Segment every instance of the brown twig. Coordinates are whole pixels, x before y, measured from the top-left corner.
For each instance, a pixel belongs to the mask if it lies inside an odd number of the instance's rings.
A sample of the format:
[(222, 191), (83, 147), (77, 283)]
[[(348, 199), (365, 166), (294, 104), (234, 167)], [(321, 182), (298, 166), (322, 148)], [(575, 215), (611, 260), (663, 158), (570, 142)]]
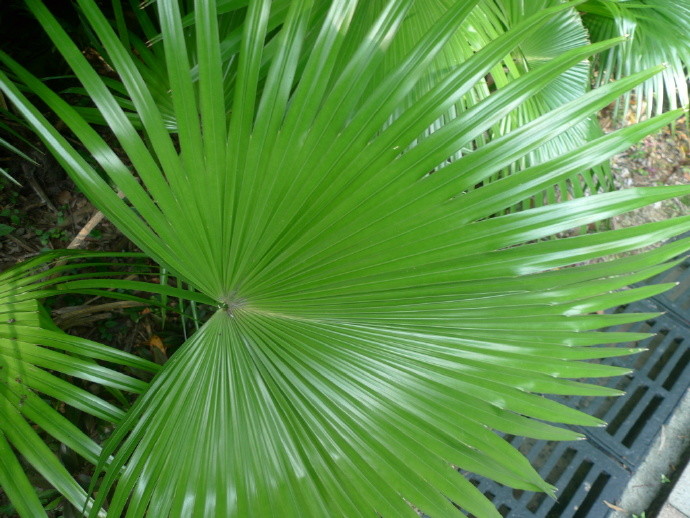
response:
[(80, 248), (88, 236), (100, 222), (104, 219), (104, 215), (101, 211), (97, 211), (87, 222), (81, 229), (73, 239), (67, 247), (67, 249), (76, 249)]

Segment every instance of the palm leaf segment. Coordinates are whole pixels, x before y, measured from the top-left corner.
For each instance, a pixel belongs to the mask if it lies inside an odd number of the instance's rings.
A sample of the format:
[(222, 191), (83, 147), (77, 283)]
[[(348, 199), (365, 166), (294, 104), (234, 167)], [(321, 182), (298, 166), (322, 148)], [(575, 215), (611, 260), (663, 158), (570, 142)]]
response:
[[(43, 439), (46, 435), (63, 444), (91, 463), (96, 464), (102, 448), (48, 402), (46, 398), (64, 403), (98, 418), (114, 423), (122, 419), (125, 413), (121, 408), (64, 379), (61, 374), (101, 385), (110, 390), (113, 396), (125, 402), (120, 390), (138, 393), (145, 391), (146, 383), (113, 369), (99, 365), (98, 361), (155, 373), (158, 366), (134, 356), (91, 341), (67, 335), (56, 328), (39, 303), (39, 299), (55, 293), (54, 285), (68, 279), (75, 281), (90, 274), (64, 276), (71, 265), (51, 264), (60, 257), (54, 253), (26, 262), (0, 274), (0, 425), (0, 484), (21, 516), (47, 516), (15, 453), (19, 453), (48, 482), (78, 508), (83, 508), (87, 493), (73, 478)], [(100, 254), (89, 254), (92, 260)], [(81, 254), (72, 254), (73, 260)], [(100, 262), (101, 267), (108, 264)]]
[[(175, 142), (132, 57), (92, 1), (78, 2), (119, 74), (145, 131), (142, 139), (110, 91), (38, 0), (28, 3), (84, 85), (137, 172), (133, 174), (76, 111), (4, 55), (2, 61), (68, 125), (126, 197), (122, 200), (8, 80), (1, 80), (4, 92), (32, 123), (84, 192), (149, 255), (218, 303), (220, 309), (167, 364), (123, 420), (101, 457), (112, 455), (93, 513), (113, 487), (110, 515), (155, 516), (414, 516), (417, 509), (434, 516), (447, 516), (459, 506), (479, 516), (497, 516), (494, 507), (456, 471), (469, 470), (521, 489), (552, 491), (523, 458), (490, 430), (549, 439), (574, 439), (578, 434), (540, 421), (597, 425), (600, 421), (547, 400), (541, 394), (612, 394), (599, 387), (567, 379), (620, 374), (620, 370), (578, 361), (630, 353), (631, 349), (590, 346), (639, 339), (639, 335), (594, 332), (598, 328), (644, 318), (648, 315), (597, 315), (592, 312), (651, 295), (667, 286), (618, 291), (669, 266), (667, 261), (689, 247), (686, 240), (613, 262), (563, 267), (611, 253), (622, 253), (682, 233), (690, 227), (690, 218), (562, 240), (542, 240), (553, 234), (688, 191), (685, 187), (629, 190), (575, 200), (499, 217), (490, 217), (627, 146), (678, 116), (677, 111), (598, 139), (565, 154), (490, 184), (485, 181), (659, 71), (660, 67), (605, 86), (561, 106), (439, 169), (441, 164), (586, 57), (614, 46), (620, 39), (571, 50), (503, 87), (418, 143), (418, 138), (522, 41), (570, 4), (539, 11), (445, 73), (411, 106), (404, 103), (437, 54), (477, 4), (457, 1), (379, 82), (371, 81), (412, 2), (389, 2), (364, 36), (349, 41), (358, 22), (356, 1), (336, 0), (318, 17), (310, 0), (291, 2), (279, 29), (271, 29), (271, 1), (248, 2), (236, 58), (228, 71), (222, 53), (215, 2), (198, 0), (191, 39), (174, 0), (156, 2), (177, 130)], [(196, 55), (198, 78), (190, 72), (189, 54)], [(355, 48), (343, 65), (339, 56), (352, 44)]]

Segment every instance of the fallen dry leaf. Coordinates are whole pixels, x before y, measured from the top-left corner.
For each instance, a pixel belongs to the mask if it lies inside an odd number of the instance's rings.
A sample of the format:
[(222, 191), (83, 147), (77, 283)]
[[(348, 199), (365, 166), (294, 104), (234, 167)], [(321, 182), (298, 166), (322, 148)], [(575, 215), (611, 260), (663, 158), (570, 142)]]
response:
[(616, 505), (612, 504), (605, 500), (602, 502), (608, 507), (613, 510), (621, 512), (626, 512), (626, 510)]
[(166, 352), (166, 348), (162, 340), (159, 336), (155, 335), (154, 335), (149, 339), (148, 344), (150, 347), (153, 347), (158, 349), (165, 354)]

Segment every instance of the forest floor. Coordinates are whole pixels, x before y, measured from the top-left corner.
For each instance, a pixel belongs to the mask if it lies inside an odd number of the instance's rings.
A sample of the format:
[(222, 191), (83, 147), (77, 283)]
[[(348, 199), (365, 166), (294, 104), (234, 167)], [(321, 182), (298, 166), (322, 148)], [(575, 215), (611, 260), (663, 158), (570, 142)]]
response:
[[(647, 187), (669, 185), (690, 185), (690, 130), (686, 116), (679, 120), (675, 128), (668, 127), (655, 134), (647, 136), (643, 141), (611, 159), (612, 170), (616, 189), (622, 189), (632, 187)], [(614, 229), (628, 227), (690, 214), (690, 195), (657, 203), (613, 218), (612, 225)], [(611, 126), (610, 120), (603, 120), (604, 130), (609, 130)]]

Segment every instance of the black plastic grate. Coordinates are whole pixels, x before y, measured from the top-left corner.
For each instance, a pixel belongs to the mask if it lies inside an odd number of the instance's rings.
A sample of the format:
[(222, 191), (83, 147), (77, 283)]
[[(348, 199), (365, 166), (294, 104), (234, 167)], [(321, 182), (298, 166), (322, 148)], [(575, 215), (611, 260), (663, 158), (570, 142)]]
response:
[(677, 282), (680, 284), (675, 288), (653, 298), (654, 302), (666, 311), (669, 317), (679, 324), (684, 326), (690, 329), (690, 257), (674, 268), (663, 273), (654, 279), (654, 283), (660, 283)]
[(545, 494), (512, 489), (483, 478), (475, 478), (471, 480), (499, 508), (499, 512), (505, 517), (586, 518), (597, 516), (595, 509), (602, 505), (603, 500), (614, 501), (622, 492), (630, 477), (630, 473), (614, 460), (607, 456), (603, 456), (597, 448), (585, 441), (570, 443), (539, 441), (517, 438), (511, 442), (524, 452), (523, 443), (528, 441), (533, 443), (526, 455), (548, 482), (561, 488), (557, 502)]
[(677, 288), (650, 300), (617, 308), (616, 313), (665, 313), (654, 320), (616, 327), (610, 330), (651, 333), (656, 335), (637, 344), (627, 344), (649, 349), (637, 355), (601, 360), (603, 364), (630, 368), (634, 373), (616, 378), (599, 380), (600, 384), (624, 391), (626, 395), (606, 398), (578, 396), (553, 398), (602, 419), (609, 424), (604, 428), (571, 427), (587, 437), (587, 441), (560, 443), (521, 438), (505, 437), (528, 458), (543, 478), (560, 489), (557, 502), (543, 494), (514, 490), (487, 479), (472, 476), (471, 481), (495, 504), (502, 516), (513, 518), (605, 518), (611, 510), (603, 501), (616, 504), (633, 474), (647, 454), (654, 440), (690, 385), (690, 260), (653, 279), (650, 283), (679, 282)]
[[(690, 328), (680, 325), (669, 315), (663, 315), (653, 320), (625, 326), (619, 326), (616, 331), (655, 333), (653, 337), (637, 344), (649, 350), (637, 355), (610, 359), (601, 362), (631, 369), (635, 371), (629, 375), (602, 380), (602, 384), (624, 391), (625, 395), (617, 398), (577, 397), (554, 398), (574, 408), (582, 410), (609, 423), (605, 429), (577, 428), (597, 447), (633, 471), (644, 458), (656, 435), (674, 410), (688, 386), (690, 379)], [(619, 312), (656, 312), (664, 310), (651, 300), (620, 308)]]

